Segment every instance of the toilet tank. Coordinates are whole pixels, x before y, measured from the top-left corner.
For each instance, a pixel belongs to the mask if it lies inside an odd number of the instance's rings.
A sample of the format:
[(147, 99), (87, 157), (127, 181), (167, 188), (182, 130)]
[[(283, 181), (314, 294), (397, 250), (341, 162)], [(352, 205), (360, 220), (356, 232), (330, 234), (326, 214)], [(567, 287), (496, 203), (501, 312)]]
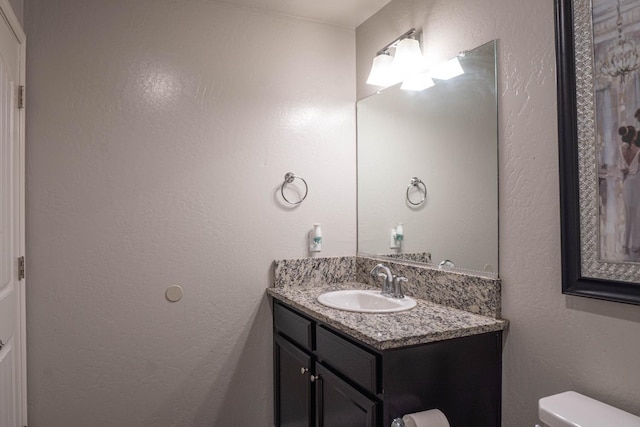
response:
[(603, 427), (607, 426), (614, 427), (640, 427), (640, 417), (631, 414), (596, 400), (572, 391), (566, 392), (543, 398), (539, 400), (539, 419), (546, 425), (550, 427)]

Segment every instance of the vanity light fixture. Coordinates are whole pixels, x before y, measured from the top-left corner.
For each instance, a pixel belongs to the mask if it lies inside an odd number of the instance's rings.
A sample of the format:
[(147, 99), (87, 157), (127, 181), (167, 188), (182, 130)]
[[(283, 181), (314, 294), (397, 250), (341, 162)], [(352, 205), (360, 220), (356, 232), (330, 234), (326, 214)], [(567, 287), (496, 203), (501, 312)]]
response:
[[(412, 28), (378, 51), (374, 59), (367, 83), (376, 86), (387, 87), (403, 81), (406, 76), (420, 71), (424, 71), (425, 67), (424, 59), (420, 47), (420, 43), (418, 39), (420, 34), (413, 28)], [(394, 56), (391, 55), (391, 49), (394, 49)]]
[[(435, 85), (432, 79), (447, 80), (465, 73), (457, 57), (427, 69), (427, 64), (420, 47), (419, 39), (421, 34), (412, 28), (376, 53), (371, 70), (367, 80), (367, 84), (383, 87), (388, 87), (402, 82), (401, 89), (417, 91), (421, 91)], [(394, 49), (393, 56), (390, 52)]]

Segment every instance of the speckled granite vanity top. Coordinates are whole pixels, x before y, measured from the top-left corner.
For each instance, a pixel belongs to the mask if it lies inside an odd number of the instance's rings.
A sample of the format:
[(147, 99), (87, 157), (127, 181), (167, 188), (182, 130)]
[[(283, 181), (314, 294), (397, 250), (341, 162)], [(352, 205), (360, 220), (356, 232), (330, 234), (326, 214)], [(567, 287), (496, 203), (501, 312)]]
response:
[(327, 307), (316, 301), (319, 295), (328, 291), (348, 289), (371, 289), (371, 287), (357, 282), (347, 282), (338, 284), (326, 284), (316, 283), (312, 286), (298, 286), (267, 288), (267, 294), (330, 326), (379, 350), (383, 350), (438, 341), (501, 330), (507, 326), (507, 321), (483, 316), (416, 298), (417, 306), (411, 310), (397, 313), (376, 314), (349, 312)]

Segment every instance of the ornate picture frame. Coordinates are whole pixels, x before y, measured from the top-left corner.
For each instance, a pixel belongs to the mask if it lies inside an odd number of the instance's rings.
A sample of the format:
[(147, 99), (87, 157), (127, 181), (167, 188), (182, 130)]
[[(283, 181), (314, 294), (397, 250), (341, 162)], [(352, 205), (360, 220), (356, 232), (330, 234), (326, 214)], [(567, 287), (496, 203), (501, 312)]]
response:
[[(623, 70), (618, 74), (603, 64), (602, 56), (609, 61), (613, 47), (605, 47), (611, 41), (602, 36), (595, 42), (594, 27), (598, 31), (605, 27), (599, 21), (594, 23), (595, 10), (590, 0), (555, 0), (556, 12), (556, 43), (560, 189), (562, 254), (562, 292), (566, 294), (640, 305), (640, 259), (623, 254), (629, 253), (624, 227), (630, 228), (630, 215), (625, 213), (623, 187), (631, 172), (614, 162), (624, 158), (621, 147), (628, 149), (633, 142), (621, 143), (623, 135), (634, 119), (624, 107), (625, 77), (630, 78)], [(623, 37), (623, 14), (640, 5), (640, 0), (594, 0), (594, 4), (602, 10), (607, 7), (607, 31), (611, 32), (612, 5), (602, 3), (613, 2), (613, 11), (617, 5), (617, 44)], [(640, 107), (640, 97), (633, 100), (633, 107)], [(605, 107), (596, 103), (602, 99), (608, 100)], [(615, 96), (621, 101), (615, 104), (608, 99)], [(614, 198), (620, 199), (616, 208)]]

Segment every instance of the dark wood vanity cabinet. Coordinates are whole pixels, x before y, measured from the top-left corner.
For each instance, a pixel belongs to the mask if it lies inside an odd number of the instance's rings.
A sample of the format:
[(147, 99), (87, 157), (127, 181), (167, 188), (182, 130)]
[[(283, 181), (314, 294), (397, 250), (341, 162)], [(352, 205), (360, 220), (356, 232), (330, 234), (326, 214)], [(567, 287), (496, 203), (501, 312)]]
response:
[(299, 349), (277, 334), (274, 339), (274, 354), (276, 378), (275, 385), (275, 395), (278, 402), (276, 409), (276, 426), (307, 427), (313, 425), (313, 403), (312, 383), (309, 378), (309, 372), (313, 372), (313, 367), (312, 357)]
[(312, 318), (274, 299), (274, 357), (275, 427), (389, 427), (393, 419), (409, 413), (435, 408), (439, 408), (448, 417), (451, 427), (499, 427), (501, 420), (501, 331), (381, 351), (355, 340)]

